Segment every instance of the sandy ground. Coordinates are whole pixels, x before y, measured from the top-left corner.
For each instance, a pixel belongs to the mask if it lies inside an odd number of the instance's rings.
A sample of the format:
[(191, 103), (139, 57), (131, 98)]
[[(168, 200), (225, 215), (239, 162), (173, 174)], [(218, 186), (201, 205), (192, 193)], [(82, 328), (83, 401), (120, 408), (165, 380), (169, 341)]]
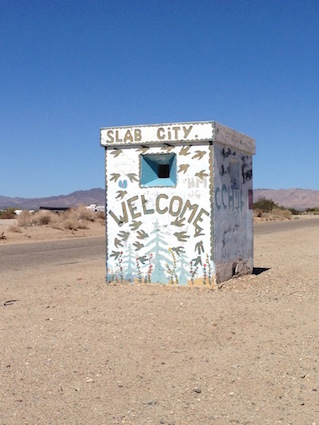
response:
[[(104, 261), (86, 262), (39, 270), (12, 271), (0, 275), (0, 425), (42, 424), (103, 425), (134, 424), (183, 425), (270, 424), (319, 425), (319, 303), (318, 253), (319, 227), (310, 229), (255, 236), (255, 266), (261, 273), (234, 279), (217, 291), (195, 288), (176, 288), (153, 285), (132, 286), (128, 285), (110, 286), (105, 283)], [(11, 243), (9, 238), (0, 242)]]

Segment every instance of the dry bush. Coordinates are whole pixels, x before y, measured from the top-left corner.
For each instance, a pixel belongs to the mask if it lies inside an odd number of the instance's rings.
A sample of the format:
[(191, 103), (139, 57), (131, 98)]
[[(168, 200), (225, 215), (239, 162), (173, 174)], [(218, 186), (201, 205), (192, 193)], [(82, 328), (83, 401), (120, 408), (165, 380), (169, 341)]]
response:
[(77, 214), (75, 209), (69, 209), (60, 213), (60, 218), (62, 222), (69, 219), (73, 219), (77, 220), (78, 218), (78, 214)]
[(96, 221), (97, 217), (96, 213), (83, 206), (75, 209), (71, 209), (61, 212), (56, 213), (56, 212), (42, 210), (35, 213), (32, 213), (26, 210), (19, 215), (17, 219), (17, 227), (38, 226), (48, 226), (55, 229), (64, 230), (69, 230), (88, 229), (88, 222), (92, 222)]
[(97, 219), (101, 220), (105, 220), (105, 212), (103, 211), (100, 211), (96, 212), (96, 215)]
[(85, 222), (86, 221), (80, 220), (78, 222), (78, 228), (81, 229), (88, 229), (87, 223), (86, 225)]
[(57, 223), (51, 223), (50, 226), (52, 229), (63, 230), (64, 230), (63, 224), (59, 222), (55, 222)]
[(11, 225), (8, 229), (9, 231), (17, 233), (22, 233), (22, 232), (21, 228), (17, 225)]
[(44, 214), (39, 217), (39, 224), (42, 225), (47, 225), (51, 222), (51, 218), (50, 214)]
[(84, 207), (79, 207), (76, 209), (71, 209), (64, 212), (61, 216), (61, 220), (62, 224), (65, 229), (73, 230), (82, 229), (88, 229), (87, 222), (90, 221), (95, 221), (94, 213), (88, 210)]
[(57, 212), (51, 215), (50, 227), (56, 229), (63, 230), (64, 228), (64, 223), (66, 219), (65, 213), (64, 211), (62, 212)]
[(277, 217), (284, 219), (291, 219), (292, 217), (292, 212), (288, 210), (280, 208), (273, 208), (272, 213)]
[(63, 227), (68, 230), (77, 230), (77, 222), (71, 219), (66, 219), (63, 223)]
[(76, 230), (79, 228), (78, 225), (78, 216), (77, 212), (73, 209), (69, 209), (61, 214), (60, 219), (61, 219), (61, 223), (64, 229), (71, 230)]
[(55, 214), (51, 212), (45, 211), (40, 211), (34, 214), (34, 216), (33, 221), (34, 225), (42, 226), (43, 225), (48, 225), (48, 224), (53, 222)]
[(74, 211), (76, 211), (80, 220), (84, 220), (94, 222), (96, 218), (95, 213), (95, 212), (89, 209), (88, 209), (84, 206), (80, 206)]
[(15, 215), (15, 208), (8, 208), (4, 210), (2, 210), (0, 212), (0, 218), (3, 219), (12, 219), (16, 218)]
[(254, 217), (261, 217), (263, 216), (263, 212), (262, 210), (257, 208), (258, 209), (254, 209)]
[(78, 220), (70, 218), (68, 218), (62, 223), (64, 228), (64, 229), (71, 230), (75, 231), (79, 229), (79, 225)]
[(33, 225), (33, 213), (27, 210), (23, 210), (18, 216), (17, 221), (18, 226), (23, 227), (28, 227)]

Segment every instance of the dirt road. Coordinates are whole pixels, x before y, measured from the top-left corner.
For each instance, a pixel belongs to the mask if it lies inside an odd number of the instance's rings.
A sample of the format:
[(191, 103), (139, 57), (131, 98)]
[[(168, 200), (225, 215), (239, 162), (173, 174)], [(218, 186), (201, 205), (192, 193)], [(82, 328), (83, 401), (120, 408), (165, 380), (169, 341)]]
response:
[(40, 269), (8, 270), (0, 275), (0, 425), (70, 424), (74, 425), (163, 424), (185, 425), (270, 424), (319, 425), (319, 330), (318, 225), (307, 229), (297, 229), (271, 234), (255, 234), (255, 266), (261, 273), (233, 280), (216, 292), (206, 289), (151, 286), (106, 286), (104, 262), (99, 259), (89, 259), (73, 264), (48, 264)]

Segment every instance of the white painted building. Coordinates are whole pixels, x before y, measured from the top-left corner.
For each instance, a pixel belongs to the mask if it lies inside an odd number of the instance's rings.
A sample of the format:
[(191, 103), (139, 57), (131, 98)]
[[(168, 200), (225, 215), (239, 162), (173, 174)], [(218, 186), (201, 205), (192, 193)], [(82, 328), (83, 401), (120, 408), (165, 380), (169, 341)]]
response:
[(131, 281), (135, 283), (154, 283), (188, 285), (210, 285), (227, 280), (235, 274), (250, 273), (253, 268), (252, 156), (255, 152), (255, 140), (213, 121), (107, 128), (101, 129), (101, 146), (105, 147), (106, 181), (106, 249), (108, 281)]

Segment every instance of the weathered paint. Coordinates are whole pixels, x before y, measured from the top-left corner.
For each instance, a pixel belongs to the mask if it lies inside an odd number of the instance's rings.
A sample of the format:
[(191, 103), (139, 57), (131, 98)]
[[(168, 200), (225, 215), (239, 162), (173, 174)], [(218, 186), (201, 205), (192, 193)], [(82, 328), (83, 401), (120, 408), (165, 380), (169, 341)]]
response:
[[(229, 278), (236, 270), (252, 270), (252, 212), (249, 208), (249, 194), (252, 188), (252, 155), (255, 149), (254, 140), (215, 122), (181, 123), (101, 129), (101, 145), (105, 147), (106, 173), (106, 228), (107, 250), (107, 280), (186, 285), (210, 285)], [(141, 169), (147, 156), (157, 159), (164, 153), (169, 153), (168, 158), (174, 157), (175, 176), (169, 180), (170, 186), (163, 186), (161, 178), (146, 183), (141, 180)], [(143, 174), (146, 181), (153, 173), (151, 168), (149, 174)], [(226, 138), (231, 139), (228, 146)]]
[(214, 142), (214, 220), (213, 224), (214, 228), (214, 243), (216, 270), (218, 275), (217, 280), (224, 281), (232, 277), (233, 274), (244, 272), (251, 272), (253, 268), (253, 212), (249, 202), (252, 191), (252, 156)]

